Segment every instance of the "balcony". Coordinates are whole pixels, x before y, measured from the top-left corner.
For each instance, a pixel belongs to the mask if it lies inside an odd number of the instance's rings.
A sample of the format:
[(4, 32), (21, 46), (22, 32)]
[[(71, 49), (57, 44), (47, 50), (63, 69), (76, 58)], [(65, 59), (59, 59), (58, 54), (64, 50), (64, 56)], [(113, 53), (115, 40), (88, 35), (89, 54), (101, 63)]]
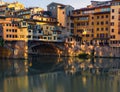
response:
[(19, 27), (26, 27), (27, 29), (28, 25), (27, 22), (24, 21), (19, 23)]

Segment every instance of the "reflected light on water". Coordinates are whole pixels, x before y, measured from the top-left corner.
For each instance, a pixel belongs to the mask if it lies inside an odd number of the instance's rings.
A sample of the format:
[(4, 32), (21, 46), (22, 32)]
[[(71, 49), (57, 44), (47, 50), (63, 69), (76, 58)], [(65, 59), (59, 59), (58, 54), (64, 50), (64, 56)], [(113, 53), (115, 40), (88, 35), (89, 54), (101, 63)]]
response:
[(82, 79), (83, 84), (86, 88), (86, 82), (87, 80), (85, 76), (83, 76)]
[(17, 77), (11, 78), (11, 77), (4, 80), (4, 92), (17, 92), (15, 91), (20, 92), (24, 92), (22, 91), (27, 92), (28, 92), (28, 85), (29, 81), (28, 83), (28, 77), (26, 76), (22, 77)]
[[(32, 58), (31, 56), (31, 59), (27, 60), (11, 60), (13, 59), (7, 60), (1, 60), (0, 63), (0, 92), (119, 92), (120, 88), (120, 76), (116, 74), (117, 75), (104, 74), (105, 69), (109, 69), (110, 66), (111, 68), (110, 69), (120, 69), (120, 60), (118, 59), (113, 59), (113, 61), (112, 61), (108, 59), (102, 59), (96, 58), (91, 60), (86, 60), (77, 58), (61, 57), (56, 58), (54, 57), (36, 57)], [(100, 67), (102, 66), (103, 68)]]

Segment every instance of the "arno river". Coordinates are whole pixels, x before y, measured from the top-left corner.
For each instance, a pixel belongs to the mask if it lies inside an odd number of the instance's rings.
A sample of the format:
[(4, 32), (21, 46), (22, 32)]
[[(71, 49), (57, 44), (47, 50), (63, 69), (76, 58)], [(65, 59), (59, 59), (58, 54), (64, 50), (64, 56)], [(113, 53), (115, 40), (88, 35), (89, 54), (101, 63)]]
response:
[(120, 65), (120, 59), (110, 59), (106, 58), (102, 59), (97, 58), (95, 59), (85, 59), (87, 60), (77, 58), (77, 57), (72, 58), (68, 57), (62, 57), (50, 56), (48, 57), (44, 56), (40, 56), (36, 57), (30, 56), (28, 60), (6, 59), (0, 59), (0, 92), (120, 92), (120, 69), (119, 71)]

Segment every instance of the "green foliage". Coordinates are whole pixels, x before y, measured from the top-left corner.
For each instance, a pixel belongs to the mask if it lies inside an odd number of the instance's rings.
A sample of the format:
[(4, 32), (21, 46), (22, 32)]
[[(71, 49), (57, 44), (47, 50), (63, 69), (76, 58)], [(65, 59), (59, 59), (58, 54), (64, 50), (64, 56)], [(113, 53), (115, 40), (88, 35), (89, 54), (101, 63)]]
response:
[(84, 53), (80, 54), (79, 53), (79, 58), (88, 58), (90, 56), (88, 54)]
[(4, 41), (1, 37), (0, 40), (0, 46), (4, 47), (2, 46), (4, 46)]

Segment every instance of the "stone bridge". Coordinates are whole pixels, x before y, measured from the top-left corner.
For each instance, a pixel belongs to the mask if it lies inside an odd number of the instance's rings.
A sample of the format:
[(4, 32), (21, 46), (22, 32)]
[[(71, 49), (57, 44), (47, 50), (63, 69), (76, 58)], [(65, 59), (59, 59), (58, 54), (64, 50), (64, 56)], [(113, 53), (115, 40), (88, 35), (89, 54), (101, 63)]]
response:
[(66, 43), (62, 42), (54, 42), (40, 41), (29, 41), (28, 44), (28, 53), (30, 54), (43, 55), (58, 55), (58, 56), (63, 54), (64, 50), (65, 52), (65, 48), (64, 44)]

